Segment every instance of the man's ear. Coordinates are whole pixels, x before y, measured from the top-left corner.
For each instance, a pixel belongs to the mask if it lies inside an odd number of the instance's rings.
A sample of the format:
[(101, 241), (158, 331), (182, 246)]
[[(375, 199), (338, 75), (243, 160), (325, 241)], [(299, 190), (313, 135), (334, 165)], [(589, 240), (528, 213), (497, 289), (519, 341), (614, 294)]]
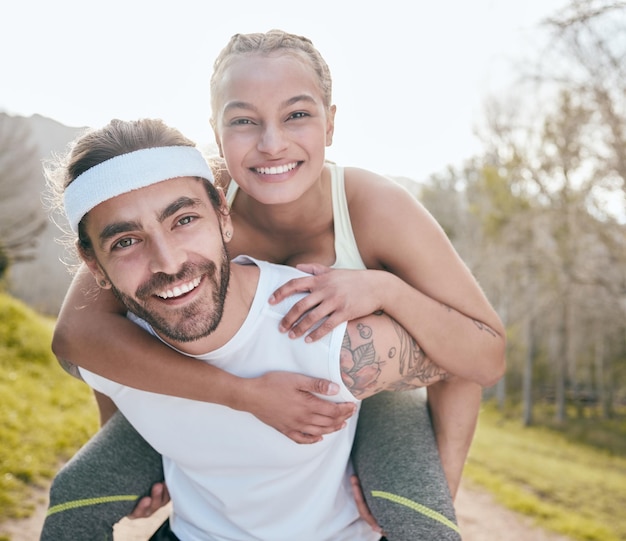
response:
[(233, 234), (233, 226), (229, 208), (223, 188), (217, 187), (220, 198), (220, 207), (217, 213), (221, 228), (222, 236), (225, 243), (229, 243), (232, 238)]
[(97, 261), (95, 257), (90, 256), (83, 251), (84, 250), (78, 249), (81, 259), (82, 259), (94, 278), (98, 286), (103, 289), (111, 289), (111, 284), (106, 275)]

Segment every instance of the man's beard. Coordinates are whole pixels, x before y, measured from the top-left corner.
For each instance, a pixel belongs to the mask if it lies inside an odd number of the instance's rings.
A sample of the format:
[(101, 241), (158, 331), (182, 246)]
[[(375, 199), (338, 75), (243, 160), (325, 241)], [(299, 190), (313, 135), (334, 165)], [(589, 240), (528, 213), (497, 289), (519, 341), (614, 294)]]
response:
[[(225, 249), (222, 254), (221, 267), (217, 277), (217, 266), (214, 262), (206, 260), (199, 264), (185, 263), (177, 274), (171, 275), (160, 273), (156, 274), (147, 282), (138, 287), (133, 298), (119, 290), (112, 283), (112, 291), (128, 310), (146, 321), (165, 339), (178, 342), (191, 342), (207, 336), (215, 330), (222, 319), (230, 275), (230, 263)], [(156, 294), (169, 288), (171, 284), (187, 281), (201, 275), (204, 282), (208, 280), (212, 284), (211, 307), (207, 306), (206, 296), (178, 310), (174, 309), (163, 315), (150, 306), (155, 302), (158, 310), (160, 300), (154, 298)], [(206, 287), (206, 283), (201, 283), (199, 287)]]

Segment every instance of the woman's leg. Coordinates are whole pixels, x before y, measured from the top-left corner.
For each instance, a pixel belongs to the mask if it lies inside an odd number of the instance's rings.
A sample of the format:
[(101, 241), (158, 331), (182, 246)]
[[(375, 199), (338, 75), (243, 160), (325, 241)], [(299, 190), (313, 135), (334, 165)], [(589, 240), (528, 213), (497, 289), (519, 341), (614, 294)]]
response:
[(140, 436), (119, 411), (101, 429), (56, 475), (50, 491), (50, 502), (40, 541), (100, 541), (113, 539), (113, 525), (131, 512), (139, 498), (148, 495), (153, 484), (163, 481), (162, 457)]
[(383, 530), (388, 541), (460, 541), (461, 537), (457, 524), (453, 503), (442, 467), (427, 406), (425, 388), (414, 391), (396, 392), (383, 392), (368, 398), (362, 402), (353, 451), (353, 464), (369, 508)]

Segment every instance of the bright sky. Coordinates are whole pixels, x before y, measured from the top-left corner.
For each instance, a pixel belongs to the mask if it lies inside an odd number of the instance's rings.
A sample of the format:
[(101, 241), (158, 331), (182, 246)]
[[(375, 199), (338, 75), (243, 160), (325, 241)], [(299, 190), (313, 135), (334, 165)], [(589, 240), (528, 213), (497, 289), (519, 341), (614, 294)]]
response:
[(27, 116), (38, 113), (70, 126), (99, 126), (114, 118), (160, 117), (202, 145), (210, 142), (208, 83), (214, 59), (233, 33), (262, 31), (278, 28), (310, 37), (327, 61), (334, 79), (334, 100), (337, 110), (335, 138), (327, 157), (342, 164), (420, 180), (450, 164), (458, 165), (481, 148), (472, 132), (482, 115), (483, 98), (509, 81), (513, 60), (538, 55), (537, 30), (539, 21), (564, 4), (566, 0), (450, 0), (413, 2), (405, 0), (314, 0), (306, 3), (292, 0), (176, 0), (110, 0), (99, 2), (80, 0), (13, 0), (3, 5), (0, 38), (0, 111)]

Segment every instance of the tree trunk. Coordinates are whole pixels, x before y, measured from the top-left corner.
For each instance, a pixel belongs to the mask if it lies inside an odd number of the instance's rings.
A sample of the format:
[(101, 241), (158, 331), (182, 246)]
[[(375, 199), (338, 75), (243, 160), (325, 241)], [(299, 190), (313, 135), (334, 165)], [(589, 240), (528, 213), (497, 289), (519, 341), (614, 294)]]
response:
[(605, 381), (604, 358), (604, 353), (605, 349), (604, 345), (604, 341), (601, 337), (596, 340), (594, 351), (595, 379), (595, 386), (599, 404), (601, 417), (608, 420), (610, 413), (608, 409), (606, 388)]
[(566, 355), (568, 339), (567, 338), (568, 328), (567, 321), (568, 303), (565, 299), (562, 306), (559, 341), (559, 352), (556, 359), (555, 390), (555, 421), (559, 424), (564, 423), (566, 418), (565, 403), (565, 390), (566, 368)]
[(526, 348), (526, 353), (524, 365), (523, 378), (523, 426), (530, 426), (533, 421), (533, 369), (535, 353), (535, 340), (533, 326), (533, 320), (532, 316), (528, 315), (525, 322)]

